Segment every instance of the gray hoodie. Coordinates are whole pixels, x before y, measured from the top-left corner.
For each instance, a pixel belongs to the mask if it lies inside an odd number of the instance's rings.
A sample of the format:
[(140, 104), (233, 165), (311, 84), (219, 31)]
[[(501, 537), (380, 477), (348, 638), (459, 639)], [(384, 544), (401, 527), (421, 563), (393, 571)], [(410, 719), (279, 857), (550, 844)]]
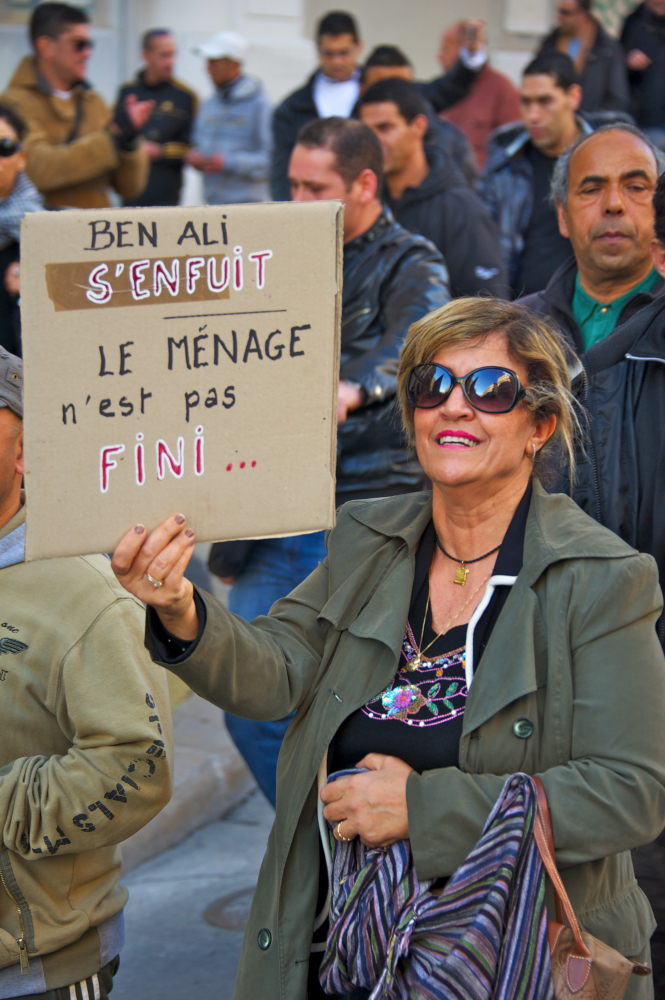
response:
[(268, 181), (272, 147), (271, 108), (260, 82), (253, 77), (241, 76), (230, 85), (217, 88), (215, 94), (204, 102), (196, 118), (192, 140), (195, 150), (207, 156), (222, 155), (225, 160), (225, 166), (221, 173), (204, 175), (204, 191), (206, 204), (219, 204), (266, 201), (269, 197)]
[(42, 211), (44, 206), (42, 197), (24, 172), (19, 172), (16, 177), (12, 191), (5, 197), (0, 199), (0, 251), (15, 241), (20, 243), (20, 221), (27, 212)]

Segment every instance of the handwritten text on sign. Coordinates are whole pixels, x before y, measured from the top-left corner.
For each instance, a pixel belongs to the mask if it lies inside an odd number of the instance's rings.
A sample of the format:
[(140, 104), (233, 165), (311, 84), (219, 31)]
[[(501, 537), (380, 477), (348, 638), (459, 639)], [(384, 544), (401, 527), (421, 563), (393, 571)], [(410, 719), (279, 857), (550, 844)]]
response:
[(338, 367), (342, 213), (336, 203), (106, 210), (102, 212), (37, 213), (23, 223), (22, 307), (25, 335), (27, 487), (32, 526), (27, 539), (27, 559), (111, 550), (130, 524), (138, 520), (151, 527), (175, 510), (184, 511), (199, 540), (279, 535), (328, 527), (334, 522), (335, 399)]

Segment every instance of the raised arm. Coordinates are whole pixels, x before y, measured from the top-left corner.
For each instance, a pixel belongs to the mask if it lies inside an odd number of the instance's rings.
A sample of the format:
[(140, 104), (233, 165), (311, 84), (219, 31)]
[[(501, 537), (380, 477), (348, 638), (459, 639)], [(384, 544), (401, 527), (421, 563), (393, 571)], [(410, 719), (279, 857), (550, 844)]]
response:
[[(194, 537), (181, 514), (166, 520), (148, 536), (141, 525), (129, 532), (116, 549), (112, 565), (121, 584), (151, 607), (168, 633), (190, 645), (181, 656), (168, 660), (161, 657), (149, 617), (146, 642), (153, 659), (177, 674), (199, 695), (234, 714), (256, 719), (279, 719), (289, 714), (307, 699), (315, 683), (324, 653), (327, 635), (318, 622), (319, 614), (328, 597), (328, 570), (325, 562), (285, 599), (276, 603), (270, 615), (259, 618), (250, 624), (230, 613), (208, 593), (198, 592), (198, 612), (192, 584), (183, 576), (193, 550)], [(163, 585), (155, 587), (150, 578)]]

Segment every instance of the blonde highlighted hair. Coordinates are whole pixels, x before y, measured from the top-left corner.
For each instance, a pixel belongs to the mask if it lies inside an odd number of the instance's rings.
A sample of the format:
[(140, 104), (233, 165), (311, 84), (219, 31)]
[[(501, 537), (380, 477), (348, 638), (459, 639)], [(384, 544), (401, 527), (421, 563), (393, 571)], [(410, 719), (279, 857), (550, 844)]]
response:
[(501, 332), (505, 337), (510, 357), (525, 367), (528, 374), (527, 395), (520, 404), (530, 409), (537, 424), (554, 413), (557, 428), (538, 454), (534, 464), (537, 474), (543, 465), (561, 454), (573, 476), (575, 465), (575, 447), (580, 431), (574, 400), (571, 394), (569, 370), (561, 338), (550, 324), (523, 307), (493, 298), (457, 298), (427, 315), (411, 326), (402, 349), (397, 378), (399, 403), (404, 426), (410, 441), (414, 444), (414, 411), (406, 396), (406, 386), (411, 369), (418, 364), (431, 362), (438, 353), (448, 348), (474, 344), (493, 332)]

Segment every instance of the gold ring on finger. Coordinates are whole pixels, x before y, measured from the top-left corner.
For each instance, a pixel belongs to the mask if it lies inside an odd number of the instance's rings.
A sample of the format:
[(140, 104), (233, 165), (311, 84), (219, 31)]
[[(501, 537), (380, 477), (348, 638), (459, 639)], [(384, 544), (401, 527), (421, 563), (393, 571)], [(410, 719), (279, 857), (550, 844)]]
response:
[(341, 841), (350, 842), (353, 838), (347, 838), (342, 835), (340, 831), (341, 823), (346, 820), (342, 820), (337, 823), (336, 832), (338, 837)]
[(160, 581), (151, 576), (150, 572), (146, 572), (147, 579), (150, 581), (155, 588), (159, 588), (163, 586), (163, 581)]

